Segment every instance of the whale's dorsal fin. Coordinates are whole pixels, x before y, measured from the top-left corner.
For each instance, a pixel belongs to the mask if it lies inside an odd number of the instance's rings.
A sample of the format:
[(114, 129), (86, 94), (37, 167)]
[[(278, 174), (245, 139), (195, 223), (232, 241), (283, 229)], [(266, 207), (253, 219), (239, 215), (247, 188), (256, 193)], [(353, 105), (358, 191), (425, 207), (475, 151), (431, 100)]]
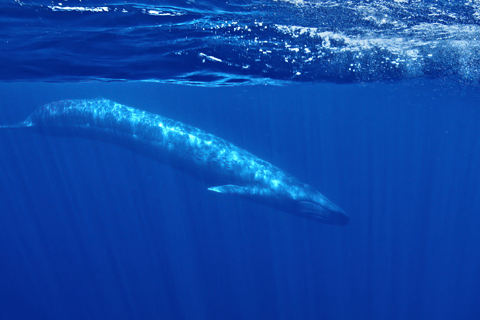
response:
[(273, 194), (273, 191), (269, 189), (256, 186), (249, 186), (229, 185), (223, 185), (219, 186), (208, 188), (208, 190), (224, 194), (231, 194), (249, 197), (253, 197), (257, 196), (261, 197), (266, 195)]

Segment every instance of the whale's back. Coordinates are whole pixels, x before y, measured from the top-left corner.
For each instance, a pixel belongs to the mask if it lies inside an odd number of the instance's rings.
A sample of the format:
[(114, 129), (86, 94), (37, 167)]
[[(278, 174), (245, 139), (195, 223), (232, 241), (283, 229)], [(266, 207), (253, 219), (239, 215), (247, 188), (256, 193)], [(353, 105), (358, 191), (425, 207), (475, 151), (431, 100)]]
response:
[[(26, 128), (33, 132), (45, 135), (68, 136), (98, 140), (121, 146), (163, 163), (197, 178), (216, 184), (221, 183), (247, 184), (260, 183), (270, 179), (281, 180), (285, 179), (287, 175), (277, 168), (229, 142), (195, 127), (159, 115), (133, 108), (105, 99), (96, 99), (92, 100), (66, 100), (49, 103), (35, 110), (24, 122), (14, 125), (4, 127), (15, 128)], [(205, 176), (205, 172), (212, 172), (212, 174)]]

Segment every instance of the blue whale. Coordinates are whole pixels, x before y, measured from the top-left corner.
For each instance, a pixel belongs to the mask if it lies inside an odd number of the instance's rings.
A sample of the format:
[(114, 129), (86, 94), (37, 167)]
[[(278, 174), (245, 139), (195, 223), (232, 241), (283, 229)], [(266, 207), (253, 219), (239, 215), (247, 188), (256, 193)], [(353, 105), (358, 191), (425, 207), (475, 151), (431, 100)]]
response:
[(23, 128), (37, 133), (49, 135), (71, 136), (105, 141), (121, 146), (170, 166), (210, 185), (208, 190), (224, 194), (237, 195), (258, 203), (292, 214), (327, 224), (344, 225), (349, 222), (349, 218), (341, 209), (312, 187), (299, 181), (284, 171), (240, 148), (220, 138), (188, 125), (154, 114), (122, 105), (106, 99), (93, 100), (65, 100), (46, 104), (35, 111), (23, 122), (13, 125), (0, 126), (0, 128)]

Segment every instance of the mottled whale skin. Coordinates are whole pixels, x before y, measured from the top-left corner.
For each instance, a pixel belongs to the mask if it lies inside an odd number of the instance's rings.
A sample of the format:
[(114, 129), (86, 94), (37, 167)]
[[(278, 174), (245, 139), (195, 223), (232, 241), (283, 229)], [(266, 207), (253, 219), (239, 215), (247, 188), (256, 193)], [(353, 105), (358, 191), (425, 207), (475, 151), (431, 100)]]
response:
[(0, 128), (23, 128), (40, 134), (78, 137), (106, 141), (126, 148), (170, 166), (210, 185), (209, 190), (224, 194), (238, 195), (267, 206), (302, 217), (328, 224), (343, 225), (349, 223), (349, 218), (341, 209), (312, 187), (299, 181), (284, 171), (240, 148), (220, 138), (188, 125), (161, 116), (122, 105), (106, 99), (94, 100), (65, 100), (47, 104), (34, 111), (24, 122), (14, 125), (5, 125)]

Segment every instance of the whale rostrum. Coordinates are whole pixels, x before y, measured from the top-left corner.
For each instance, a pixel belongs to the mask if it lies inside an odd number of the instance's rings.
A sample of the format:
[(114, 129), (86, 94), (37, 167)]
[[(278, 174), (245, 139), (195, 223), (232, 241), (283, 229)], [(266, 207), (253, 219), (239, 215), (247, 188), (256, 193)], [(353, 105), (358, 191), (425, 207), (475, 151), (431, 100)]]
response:
[(122, 105), (105, 99), (93, 100), (65, 100), (46, 104), (35, 111), (23, 122), (13, 125), (5, 125), (0, 128), (23, 128), (40, 134), (78, 137), (99, 140), (112, 143), (126, 148), (174, 168), (204, 182), (209, 186), (208, 190), (224, 194), (237, 195), (267, 206), (302, 217), (328, 224), (344, 225), (349, 222), (349, 218), (341, 209), (312, 187), (299, 181), (292, 176), (269, 163), (234, 145), (216, 136), (177, 121), (155, 114)]

